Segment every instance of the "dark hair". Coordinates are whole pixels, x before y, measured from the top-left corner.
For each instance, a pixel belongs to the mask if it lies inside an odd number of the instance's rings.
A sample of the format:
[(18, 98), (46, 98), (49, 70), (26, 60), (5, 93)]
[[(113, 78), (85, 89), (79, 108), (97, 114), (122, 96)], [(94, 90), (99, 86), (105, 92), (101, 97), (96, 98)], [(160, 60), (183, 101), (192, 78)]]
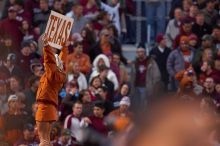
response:
[(102, 89), (104, 92), (108, 92), (108, 87), (104, 85), (103, 85), (98, 88)]
[(103, 101), (99, 100), (98, 100), (96, 101), (95, 101), (93, 105), (95, 105), (92, 107), (98, 107), (102, 109), (105, 109), (105, 106)]
[(98, 76), (94, 76), (96, 77), (93, 77), (90, 83), (91, 86), (92, 84), (94, 81), (94, 80), (98, 78), (100, 81), (102, 85), (102, 81), (100, 77)]
[(107, 27), (108, 30), (111, 29), (113, 30), (113, 33), (116, 38), (118, 38), (118, 31), (114, 24), (109, 24)]
[(89, 91), (88, 89), (84, 89), (80, 91), (79, 96), (79, 101), (82, 102), (83, 100), (82, 99), (86, 92), (90, 92)]
[(84, 27), (81, 32), (85, 31), (86, 33), (86, 35), (84, 39), (88, 42), (88, 43), (93, 45), (94, 42), (96, 42), (96, 37), (95, 32), (86, 27)]
[(125, 82), (123, 82), (120, 87), (120, 92), (122, 88), (125, 84), (126, 85), (128, 86), (128, 93), (125, 95), (129, 95), (131, 90), (131, 87), (129, 83)]
[(79, 100), (78, 100), (74, 102), (72, 106), (73, 107), (77, 104), (81, 104), (83, 103)]

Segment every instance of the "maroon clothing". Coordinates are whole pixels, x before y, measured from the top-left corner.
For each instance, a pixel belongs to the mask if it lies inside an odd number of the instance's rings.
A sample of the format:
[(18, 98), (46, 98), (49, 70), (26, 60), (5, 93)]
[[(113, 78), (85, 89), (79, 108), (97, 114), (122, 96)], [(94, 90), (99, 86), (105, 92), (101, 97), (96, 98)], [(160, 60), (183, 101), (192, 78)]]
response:
[(33, 17), (34, 14), (40, 11), (39, 5), (39, 1), (37, 0), (26, 0), (24, 6), (25, 11), (30, 12), (32, 17)]
[(8, 18), (5, 19), (0, 22), (0, 38), (4, 38), (6, 36), (10, 36), (12, 39), (13, 46), (14, 46), (16, 47), (12, 49), (14, 49), (13, 52), (19, 52), (20, 44), (22, 40), (22, 34), (20, 30), (21, 26), (21, 23), (19, 21), (15, 20), (11, 20)]
[(17, 20), (23, 22), (21, 21), (26, 20), (30, 26), (32, 22), (31, 13), (27, 11), (26, 11), (23, 9), (17, 13), (17, 17), (16, 18)]
[(93, 116), (89, 117), (90, 121), (91, 119), (92, 124), (90, 124), (90, 127), (94, 129), (95, 131), (99, 132), (99, 133), (104, 135), (107, 136), (108, 132), (108, 130), (106, 126), (104, 124), (104, 118), (100, 118)]
[(220, 83), (220, 71), (215, 69), (213, 69), (211, 76), (214, 80), (216, 83)]
[(98, 8), (97, 5), (93, 5), (91, 8), (87, 8), (86, 6), (88, 2), (88, 0), (80, 0), (80, 4), (84, 6), (83, 9), (83, 15), (87, 15), (86, 14), (98, 12)]
[(137, 61), (135, 63), (136, 74), (135, 81), (135, 86), (140, 87), (145, 87), (146, 85), (146, 81), (147, 65), (147, 58), (145, 58), (145, 59), (141, 61), (137, 59)]
[(173, 48), (175, 49), (179, 46), (181, 37), (183, 36), (187, 36), (188, 37), (194, 33), (188, 33), (182, 32), (184, 33), (179, 33), (181, 34), (177, 35), (173, 43)]
[(29, 56), (22, 56), (22, 55), (18, 57), (18, 62), (19, 60), (18, 64), (20, 68), (22, 71), (23, 72), (24, 72), (26, 76), (24, 77), (29, 77), (31, 75), (30, 64), (31, 57)]

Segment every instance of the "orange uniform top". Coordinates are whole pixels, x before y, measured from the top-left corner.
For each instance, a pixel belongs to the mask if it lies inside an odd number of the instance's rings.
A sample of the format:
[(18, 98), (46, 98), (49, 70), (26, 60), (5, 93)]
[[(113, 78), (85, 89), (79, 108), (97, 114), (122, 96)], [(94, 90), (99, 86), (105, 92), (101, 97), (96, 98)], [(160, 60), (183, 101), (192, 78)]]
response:
[(85, 74), (87, 74), (91, 71), (91, 67), (90, 58), (89, 56), (83, 53), (79, 56), (75, 53), (72, 53), (68, 55), (66, 61), (66, 69), (67, 69), (70, 62), (76, 62), (78, 63), (80, 67), (80, 71)]
[[(37, 102), (52, 104), (56, 106), (58, 105), (58, 92), (62, 87), (66, 79), (66, 75), (64, 71), (62, 71), (57, 67), (54, 53), (50, 47), (48, 46), (47, 46), (43, 49), (44, 57), (44, 62), (45, 72), (42, 77), (41, 76), (40, 83), (38, 89), (36, 98)], [(67, 55), (67, 48), (62, 48), (61, 52), (59, 56), (60, 58), (63, 62)]]

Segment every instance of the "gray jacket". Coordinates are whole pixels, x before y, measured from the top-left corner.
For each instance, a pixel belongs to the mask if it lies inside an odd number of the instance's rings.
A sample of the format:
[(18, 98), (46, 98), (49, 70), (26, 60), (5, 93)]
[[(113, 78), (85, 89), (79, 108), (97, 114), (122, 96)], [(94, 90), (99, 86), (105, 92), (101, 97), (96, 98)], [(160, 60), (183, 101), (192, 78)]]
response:
[[(169, 54), (167, 61), (167, 70), (170, 76), (172, 77), (176, 76), (174, 75), (180, 71), (185, 69), (185, 65), (183, 55), (180, 49), (178, 48), (174, 50)], [(192, 60), (194, 56), (194, 49), (190, 49), (192, 53), (191, 54), (190, 58), (189, 59), (192, 64)]]
[[(158, 67), (156, 62), (152, 58), (148, 58), (147, 62), (147, 66), (146, 81), (145, 80), (146, 84), (146, 95), (149, 96), (153, 95), (155, 90), (156, 90), (158, 84), (158, 87), (161, 83), (161, 75)], [(134, 86), (136, 74), (135, 65), (136, 61), (135, 60), (132, 64), (131, 71), (131, 80), (132, 88), (130, 89), (134, 90), (135, 84)]]

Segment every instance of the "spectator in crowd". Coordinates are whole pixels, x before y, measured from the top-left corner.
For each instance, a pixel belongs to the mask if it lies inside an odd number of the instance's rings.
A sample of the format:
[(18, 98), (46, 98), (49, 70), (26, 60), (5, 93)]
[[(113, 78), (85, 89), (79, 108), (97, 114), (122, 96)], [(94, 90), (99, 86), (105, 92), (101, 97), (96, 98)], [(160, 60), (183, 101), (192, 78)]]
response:
[(206, 6), (202, 11), (203, 14), (204, 12), (205, 20), (206, 24), (210, 25), (215, 24), (217, 17), (218, 13), (216, 9), (215, 11), (215, 2), (217, 1), (213, 0), (208, 1), (206, 2)]
[(24, 127), (23, 130), (23, 137), (15, 142), (14, 146), (27, 145), (34, 145), (38, 144), (38, 143), (35, 138), (34, 127), (31, 123), (28, 123), (23, 126)]
[(15, 10), (17, 11), (17, 15), (16, 19), (21, 22), (25, 20), (26, 20), (28, 24), (31, 24), (31, 13), (25, 10), (24, 9), (24, 1), (22, 0), (15, 0), (14, 5)]
[(166, 39), (164, 35), (162, 34), (158, 34), (156, 38), (156, 41), (158, 44), (156, 47), (151, 50), (150, 55), (153, 57), (157, 64), (159, 68), (161, 75), (161, 79), (164, 85), (164, 90), (166, 91), (168, 89), (169, 75), (166, 68), (166, 61), (167, 63), (168, 56), (170, 53), (171, 52), (169, 48), (167, 48), (166, 43)]
[(103, 83), (100, 77), (99, 76), (95, 76), (95, 77), (91, 79), (89, 89), (89, 91), (92, 101), (96, 100), (96, 94), (98, 93), (97, 90), (100, 86), (102, 86)]
[(22, 91), (24, 87), (23, 82), (21, 78), (22, 77), (16, 76), (11, 76), (9, 80), (9, 92), (12, 94), (14, 94)]
[(115, 53), (114, 53), (112, 57), (112, 61), (119, 69), (119, 79), (118, 80), (120, 85), (125, 82), (128, 82), (129, 80), (129, 75), (127, 70), (125, 66), (121, 63), (121, 59), (119, 54)]
[(189, 37), (189, 47), (194, 49), (197, 50), (198, 48), (199, 42), (197, 41), (199, 41), (197, 36), (195, 34), (191, 34)]
[(198, 14), (199, 10), (198, 11), (198, 6), (195, 4), (194, 4), (190, 6), (189, 12), (187, 16), (184, 16), (190, 19), (193, 23), (195, 23), (197, 14)]
[(180, 28), (180, 32), (176, 37), (173, 43), (173, 48), (176, 49), (180, 44), (180, 40), (182, 36), (186, 36), (189, 37), (192, 33), (193, 35), (192, 30), (192, 23), (188, 18), (184, 18), (182, 21), (181, 27)]
[(215, 94), (215, 82), (212, 77), (207, 77), (205, 80), (204, 84), (203, 87), (204, 85), (203, 96), (208, 97), (213, 99)]
[(91, 97), (89, 93), (89, 90), (82, 90), (80, 93), (79, 101), (80, 100), (82, 102), (83, 106), (82, 116), (88, 116), (92, 115), (92, 112), (93, 104), (91, 100)]
[(78, 99), (79, 101), (79, 87), (76, 81), (73, 80), (69, 82), (66, 85), (65, 92), (64, 92), (65, 94), (63, 98), (62, 99), (60, 106), (60, 110), (61, 114), (60, 117), (60, 121), (63, 122), (67, 115), (71, 114), (72, 110), (72, 106)]
[(14, 49), (13, 51), (14, 48), (13, 47), (12, 38), (9, 36), (5, 36), (5, 37), (1, 39), (3, 40), (0, 40), (1, 41), (0, 46), (1, 54), (0, 55), (0, 59), (2, 65), (2, 61), (6, 59), (8, 54), (11, 53), (13, 53)]
[(215, 55), (216, 51), (215, 52), (215, 48), (213, 44), (213, 39), (211, 35), (204, 35), (202, 38), (202, 43), (200, 48), (199, 48), (195, 51), (195, 55), (193, 59), (193, 65), (195, 70), (197, 74), (200, 72), (200, 67), (201, 61), (206, 61), (204, 60), (208, 61), (212, 59)]
[(13, 50), (14, 53), (19, 53), (19, 49), (20, 49), (19, 47), (22, 40), (22, 34), (20, 30), (21, 26), (21, 22), (17, 21), (16, 19), (17, 13), (14, 7), (12, 5), (9, 9), (8, 7), (8, 17), (1, 21), (0, 25), (1, 29), (0, 30), (0, 37), (3, 38), (7, 35), (11, 37), (12, 38)]
[(32, 40), (30, 40), (29, 44), (30, 42), (31, 54), (31, 58), (34, 59), (42, 59), (41, 56), (38, 51), (38, 45), (36, 41)]
[(72, 34), (75, 33), (80, 33), (88, 21), (87, 18), (86, 19), (83, 15), (83, 6), (79, 3), (75, 3), (72, 8), (72, 9), (73, 10), (65, 15), (74, 19), (74, 24), (71, 32)]
[(80, 137), (80, 127), (81, 117), (83, 106), (81, 102), (78, 101), (74, 103), (72, 107), (72, 112), (73, 110), (72, 114), (67, 116), (65, 120), (64, 127), (66, 129), (72, 130), (71, 131), (71, 136), (74, 144), (75, 144), (79, 143)]
[(71, 11), (73, 4), (73, 2), (71, 1), (66, 0), (62, 0), (61, 2), (62, 6), (62, 10), (64, 11), (64, 14), (69, 13), (67, 12)]
[(97, 95), (97, 99), (95, 100), (99, 100), (103, 102), (104, 104), (105, 109), (104, 114), (105, 116), (109, 114), (113, 109), (113, 104), (111, 100), (107, 97), (108, 93), (109, 92), (107, 87), (105, 86), (100, 86), (97, 91), (98, 92)]
[(35, 15), (41, 11), (40, 8), (40, 4), (39, 0), (26, 0), (24, 3), (24, 10), (31, 13), (31, 14), (32, 20), (34, 15)]
[(119, 105), (119, 103), (124, 96), (128, 96), (130, 93), (130, 89), (131, 91), (130, 87), (131, 88), (129, 84), (125, 82), (126, 83), (123, 83), (121, 84), (119, 92), (115, 95), (113, 102), (114, 102), (114, 107), (118, 107)]
[(109, 14), (107, 13), (109, 12), (104, 11), (100, 11), (99, 15), (97, 15), (97, 16), (93, 23), (94, 28), (97, 36), (99, 36), (102, 29), (103, 29), (109, 25), (110, 23), (111, 25), (111, 19)]
[(44, 72), (44, 68), (42, 64), (39, 59), (35, 59), (37, 58), (33, 59), (32, 58), (30, 65), (30, 69), (31, 71), (33, 76), (41, 77), (42, 76)]
[(53, 6), (52, 10), (61, 14), (64, 14), (64, 10), (62, 8), (62, 1), (58, 0), (54, 0), (53, 5)]
[(190, 0), (183, 0), (182, 3), (182, 7), (184, 16), (190, 15), (189, 14), (190, 8), (192, 5), (192, 1)]
[[(72, 62), (77, 62), (80, 68), (80, 71), (86, 75), (88, 75), (90, 73), (91, 67), (90, 59), (88, 55), (83, 53), (83, 46), (81, 42), (75, 42), (73, 48), (74, 46), (74, 52), (68, 55), (66, 61), (66, 67), (67, 71), (69, 69), (68, 67), (71, 61)], [(72, 70), (72, 67), (71, 68)]]
[(8, 106), (7, 99), (8, 95), (7, 90), (7, 86), (5, 81), (4, 80), (0, 80), (0, 116), (5, 114), (8, 110)]
[(192, 27), (192, 32), (198, 36), (202, 36), (206, 34), (211, 34), (212, 32), (212, 27), (209, 25), (205, 23), (205, 18), (203, 13), (198, 13), (196, 16), (196, 20)]
[(180, 40), (180, 44), (178, 48), (176, 50), (172, 51), (168, 57), (167, 62), (167, 70), (169, 74), (170, 78), (170, 86), (171, 90), (176, 90), (178, 87), (178, 83), (174, 78), (176, 74), (177, 73), (188, 68), (192, 62), (192, 60), (194, 56), (194, 50), (191, 49), (193, 48), (189, 48), (189, 40), (187, 36), (182, 36)]
[(71, 139), (71, 131), (68, 129), (63, 129), (61, 133), (61, 135), (58, 140), (58, 141), (53, 144), (53, 146), (73, 146), (74, 144)]
[(31, 56), (31, 52), (30, 43), (28, 42), (23, 42), (21, 46), (21, 50), (19, 56), (18, 54), (18, 58), (17, 60), (20, 67), (24, 74), (25, 73), (26, 73), (26, 77), (29, 77), (31, 74), (30, 66), (31, 60), (32, 59)]
[(23, 72), (22, 71), (20, 67), (18, 66), (16, 62), (17, 62), (17, 58), (15, 54), (14, 53), (10, 53), (8, 54), (3, 66), (1, 66), (1, 69), (2, 73), (7, 74), (5, 77), (6, 77), (6, 79), (10, 78), (12, 76), (17, 76), (21, 77)]
[(97, 56), (101, 54), (105, 54), (106, 55), (110, 53), (116, 53), (120, 54), (122, 60), (121, 61), (126, 64), (127, 63), (126, 59), (122, 56), (121, 46), (119, 46), (115, 44), (114, 45), (110, 38), (110, 34), (108, 29), (104, 28), (100, 33), (99, 37), (100, 37), (99, 41), (97, 42), (91, 50), (90, 55), (92, 62), (96, 57)]
[(99, 9), (97, 5), (95, 0), (80, 0), (80, 3), (83, 7), (84, 5), (83, 10), (83, 14), (86, 18), (90, 19), (90, 20), (95, 18), (99, 13)]
[[(105, 75), (107, 75), (107, 79), (111, 82), (113, 83), (114, 87), (113, 89), (115, 90), (112, 92), (117, 91), (118, 87), (119, 89), (119, 84), (116, 76), (114, 72), (110, 69), (109, 70), (110, 64), (110, 62), (106, 55), (102, 54), (101, 54), (97, 56), (93, 62), (93, 70), (90, 76), (90, 80), (91, 82), (92, 78), (100, 74), (101, 70), (99, 70), (100, 68), (101, 65), (103, 69), (102, 71), (104, 71), (108, 74)], [(112, 86), (111, 88), (108, 89), (111, 90)], [(107, 83), (106, 86), (108, 86)], [(104, 80), (103, 78), (102, 80)]]
[(113, 46), (115, 46), (115, 50), (119, 51), (117, 52), (120, 56), (121, 61), (126, 65), (128, 63), (127, 59), (123, 56), (122, 52), (122, 48), (121, 43), (119, 39), (120, 39), (118, 33), (117, 29), (116, 28), (113, 24), (109, 24), (107, 27), (107, 28), (109, 32), (110, 38), (109, 38)]
[(40, 79), (40, 77), (35, 76), (31, 76), (29, 79), (29, 88), (26, 89), (24, 93), (26, 97), (26, 109), (30, 114), (32, 111), (32, 106), (36, 101), (35, 97), (36, 97), (37, 90), (39, 85)]
[(213, 26), (212, 34), (211, 34), (214, 40), (215, 46), (219, 51), (220, 49), (220, 27), (219, 26), (215, 26), (214, 28)]
[(84, 90), (82, 89), (87, 89), (88, 87), (86, 78), (84, 74), (80, 72), (80, 66), (78, 62), (70, 62), (70, 64), (69, 64), (72, 68), (71, 72), (68, 73), (68, 81), (75, 80), (77, 83), (79, 87), (79, 91)]
[(22, 26), (21, 25), (21, 30), (23, 37), (22, 42), (34, 40), (38, 40), (39, 36), (40, 35), (35, 32), (34, 31), (30, 24), (29, 24), (27, 20), (23, 20), (22, 22), (21, 20)]
[(201, 73), (199, 75), (199, 83), (202, 84), (203, 84), (206, 78), (208, 77), (212, 77), (213, 71), (213, 67), (214, 65), (212, 61), (203, 61), (201, 67)]
[(215, 86), (215, 89), (216, 93), (214, 97), (214, 99), (218, 108), (219, 108), (220, 104), (220, 82), (217, 82)]
[(130, 102), (130, 98), (126, 96), (124, 96), (121, 100), (119, 104), (120, 106), (119, 108), (114, 110), (110, 113), (109, 112), (108, 118), (112, 119), (116, 122), (115, 123), (113, 127), (113, 130), (118, 131), (122, 131), (126, 129), (130, 123), (132, 118), (132, 114), (129, 110), (130, 104), (131, 104)]
[(96, 40), (96, 35), (94, 30), (90, 30), (90, 28), (86, 27), (84, 27), (81, 32), (81, 35), (83, 39), (82, 41), (83, 49), (83, 53), (87, 54), (89, 57), (90, 55), (89, 53), (93, 45), (95, 44)]
[(108, 135), (108, 131), (109, 131), (106, 125), (105, 124), (104, 117), (105, 119), (104, 114), (105, 108), (104, 103), (100, 101), (96, 101), (94, 104), (93, 110), (93, 114), (92, 116), (83, 118), (80, 124), (82, 128), (83, 127), (88, 127), (100, 134), (106, 136)]
[(98, 4), (102, 10), (106, 11), (110, 16), (110, 19), (113, 23), (117, 29), (118, 35), (122, 34), (121, 33), (121, 28), (120, 17), (119, 12), (120, 4), (118, 0), (112, 1), (111, 1), (107, 4), (99, 0), (98, 0)]
[(132, 97), (134, 97), (132, 100), (132, 105), (133, 103), (135, 107), (140, 107), (140, 105), (147, 104), (145, 103), (149, 102), (149, 98), (154, 95), (154, 91), (158, 92), (159, 91), (155, 89), (159, 87), (159, 83), (161, 80), (161, 76), (160, 71), (155, 60), (151, 57), (146, 55), (146, 51), (144, 46), (143, 44), (139, 44), (136, 51), (136, 58), (133, 63), (132, 66), (131, 71)]
[(27, 115), (18, 114), (18, 97), (15, 95), (10, 95), (8, 98), (8, 106), (9, 108), (6, 114), (3, 115), (0, 120), (1, 125), (0, 130), (1, 131), (4, 133), (4, 140), (10, 144), (11, 145), (13, 145), (20, 137), (21, 139), (22, 133), (22, 128), (25, 122), (26, 116)]
[(44, 31), (45, 31), (47, 22), (49, 18), (50, 12), (48, 2), (48, 0), (40, 0), (39, 3), (39, 5), (40, 11), (36, 12), (34, 15), (33, 19), (33, 23), (35, 26), (35, 30), (39, 31), (36, 33), (41, 35)]
[(181, 20), (183, 16), (183, 13), (181, 9), (180, 8), (176, 8), (174, 12), (174, 17), (176, 18), (169, 20), (166, 30), (166, 34), (165, 32), (167, 40), (167, 47), (172, 48), (173, 46), (173, 42), (177, 36), (180, 32), (179, 27), (180, 29), (181, 24)]

